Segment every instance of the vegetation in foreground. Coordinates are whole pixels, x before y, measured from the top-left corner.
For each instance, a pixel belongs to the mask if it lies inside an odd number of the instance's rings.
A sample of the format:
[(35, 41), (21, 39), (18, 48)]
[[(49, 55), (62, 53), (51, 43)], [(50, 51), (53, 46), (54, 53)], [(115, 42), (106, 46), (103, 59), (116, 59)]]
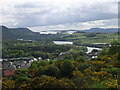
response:
[(110, 47), (108, 47), (104, 48), (98, 56), (98, 58), (93, 58), (95, 59), (88, 60), (83, 56), (78, 54), (75, 59), (70, 58), (73, 57), (72, 55), (67, 57), (63, 60), (53, 61), (54, 60), (48, 61), (34, 61), (28, 69), (18, 69), (15, 71), (15, 75), (12, 80), (7, 78), (3, 78), (3, 80), (2, 85), (3, 83), (3, 88), (26, 88), (30, 89), (35, 88), (120, 88), (120, 61), (120, 43), (116, 42), (113, 42)]

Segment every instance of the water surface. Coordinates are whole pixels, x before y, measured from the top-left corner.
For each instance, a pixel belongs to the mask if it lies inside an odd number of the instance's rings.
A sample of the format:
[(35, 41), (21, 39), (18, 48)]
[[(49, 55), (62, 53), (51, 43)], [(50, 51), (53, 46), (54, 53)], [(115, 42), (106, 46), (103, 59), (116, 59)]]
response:
[(71, 44), (72, 46), (73, 42), (65, 41), (53, 41), (54, 44), (59, 45)]
[(92, 47), (87, 47), (88, 51), (85, 53), (89, 53), (94, 49), (98, 50), (102, 50), (102, 48), (98, 48)]

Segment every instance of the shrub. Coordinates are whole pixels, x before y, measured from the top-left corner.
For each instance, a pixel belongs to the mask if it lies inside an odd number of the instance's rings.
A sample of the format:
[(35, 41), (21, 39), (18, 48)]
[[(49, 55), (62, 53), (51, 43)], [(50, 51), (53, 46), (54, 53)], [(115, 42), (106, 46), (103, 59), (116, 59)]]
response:
[(62, 66), (61, 70), (62, 68), (62, 74), (69, 77), (70, 75), (71, 77), (71, 74), (74, 68), (74, 66), (72, 62), (73, 61), (66, 59), (68, 60), (64, 60), (64, 64), (63, 62)]
[(57, 77), (57, 79), (60, 75), (60, 72), (59, 68), (58, 68), (55, 66), (52, 65), (48, 66), (48, 67), (45, 71), (45, 75)]

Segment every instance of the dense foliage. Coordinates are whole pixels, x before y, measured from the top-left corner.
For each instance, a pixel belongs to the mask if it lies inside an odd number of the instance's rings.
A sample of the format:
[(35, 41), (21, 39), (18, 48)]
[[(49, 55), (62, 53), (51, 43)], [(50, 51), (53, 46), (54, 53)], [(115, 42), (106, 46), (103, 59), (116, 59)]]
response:
[(16, 73), (12, 80), (10, 80), (6, 78), (4, 78), (3, 83), (3, 88), (26, 88), (30, 89), (35, 88), (80, 88), (120, 88), (120, 65), (119, 58), (117, 57), (120, 57), (120, 43), (116, 42), (114, 42), (110, 45), (112, 46), (107, 47), (101, 51), (101, 52), (98, 57), (90, 60), (86, 59), (84, 55), (80, 54), (73, 59), (70, 57), (65, 58), (64, 60), (60, 60), (54, 61), (55, 60), (47, 61), (34, 61), (28, 69), (18, 69), (15, 71)]
[[(78, 47), (74, 45), (56, 45), (52, 43), (46, 42), (32, 41), (34, 42), (22, 41), (11, 40), (9, 41), (3, 41), (3, 56), (1, 57), (6, 58), (12, 58), (27, 57), (33, 57), (37, 58), (38, 57), (42, 57), (44, 59), (57, 57), (61, 52), (66, 52), (70, 50), (71, 54), (74, 50), (74, 52), (79, 53), (85, 51), (86, 51), (86, 49), (82, 47)], [(79, 51), (80, 50), (82, 51)]]

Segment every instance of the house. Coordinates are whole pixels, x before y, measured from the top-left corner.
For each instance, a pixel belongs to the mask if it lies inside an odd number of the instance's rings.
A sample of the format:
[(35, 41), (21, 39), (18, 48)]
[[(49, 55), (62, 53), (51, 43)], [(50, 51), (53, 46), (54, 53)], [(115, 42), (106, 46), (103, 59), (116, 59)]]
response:
[(5, 62), (7, 61), (3, 62), (2, 61), (3, 64), (3, 68), (6, 69), (7, 69), (13, 64), (9, 61)]
[(31, 63), (27, 63), (24, 65), (19, 67), (22, 69), (26, 69), (30, 67)]
[(92, 59), (95, 58), (99, 57), (97, 56), (92, 56)]
[(35, 58), (32, 59), (35, 61), (37, 61), (37, 59)]
[(38, 60), (42, 60), (42, 58), (40, 57), (38, 57)]
[(45, 61), (50, 61), (50, 59), (45, 59)]
[[(12, 58), (12, 62), (10, 58), (10, 62), (8, 58), (7, 61), (2, 61), (2, 65), (4, 70), (10, 69), (8, 70), (14, 70), (20, 68), (18, 69), (22, 68), (25, 69), (23, 68), (28, 68), (31, 64), (33, 61), (37, 61), (38, 59), (36, 58), (27, 57), (23, 57), (19, 58)], [(40, 59), (42, 58), (38, 58)], [(13, 60), (14, 59), (16, 60)], [(20, 60), (19, 61), (19, 59), (20, 59)]]
[[(65, 60), (63, 59), (67, 56), (71, 56), (72, 54), (73, 53), (67, 52), (63, 53), (60, 53), (58, 57), (58, 60)], [(72, 58), (73, 57), (71, 57), (71, 58)]]
[(5, 70), (4, 69), (3, 74), (4, 77), (8, 77), (9, 79), (13, 79), (14, 74), (15, 76), (15, 71), (13, 70)]
[(11, 65), (7, 68), (5, 69), (15, 70), (16, 68), (16, 66), (15, 65)]
[(19, 41), (23, 41), (23, 39), (16, 39)]
[(4, 70), (4, 76), (11, 76), (15, 75), (15, 74), (14, 70)]
[(55, 58), (54, 59), (54, 60), (58, 60), (58, 57), (57, 57)]
[(90, 53), (88, 53), (86, 57), (89, 59), (93, 58), (92, 57), (92, 54)]

